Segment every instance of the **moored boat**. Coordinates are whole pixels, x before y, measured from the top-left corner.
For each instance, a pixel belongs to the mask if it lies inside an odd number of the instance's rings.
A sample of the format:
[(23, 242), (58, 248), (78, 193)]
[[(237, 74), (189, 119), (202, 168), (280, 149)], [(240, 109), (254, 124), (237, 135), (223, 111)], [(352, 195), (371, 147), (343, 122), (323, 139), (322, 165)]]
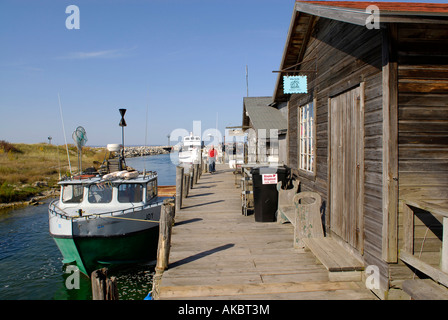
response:
[(194, 136), (191, 132), (190, 135), (183, 137), (181, 148), (179, 152), (179, 162), (182, 164), (188, 164), (186, 165), (192, 164), (199, 163), (201, 154), (201, 138), (198, 136)]
[[(165, 197), (158, 197), (157, 174), (153, 172), (146, 174), (119, 171), (123, 174), (110, 177), (101, 176), (85, 177), (75, 177), (59, 182), (61, 189), (60, 198), (50, 203), (49, 208), (49, 223), (50, 233), (58, 246), (64, 258), (63, 262), (67, 264), (76, 264), (81, 272), (89, 276), (93, 270), (109, 265), (133, 263), (152, 260), (156, 258), (161, 206)], [(131, 173), (130, 177), (126, 177), (125, 173)]]

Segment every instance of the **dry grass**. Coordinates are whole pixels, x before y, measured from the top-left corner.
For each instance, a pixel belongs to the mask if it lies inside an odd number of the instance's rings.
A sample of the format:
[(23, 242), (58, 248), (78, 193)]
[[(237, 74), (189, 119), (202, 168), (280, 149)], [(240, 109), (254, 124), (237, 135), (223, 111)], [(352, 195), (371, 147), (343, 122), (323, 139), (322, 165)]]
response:
[[(4, 141), (0, 141), (0, 202), (10, 202), (23, 200), (31, 195), (55, 186), (60, 177), (70, 174), (65, 145), (60, 146), (45, 144), (11, 144)], [(94, 148), (84, 147), (82, 155), (82, 164), (83, 168), (91, 167), (93, 166), (97, 168), (104, 158), (105, 152), (105, 148)], [(72, 171), (74, 173), (78, 171), (77, 165), (78, 161), (77, 154), (77, 148), (73, 145), (69, 145), (69, 152)], [(38, 181), (44, 181), (47, 186), (33, 187), (33, 184)]]

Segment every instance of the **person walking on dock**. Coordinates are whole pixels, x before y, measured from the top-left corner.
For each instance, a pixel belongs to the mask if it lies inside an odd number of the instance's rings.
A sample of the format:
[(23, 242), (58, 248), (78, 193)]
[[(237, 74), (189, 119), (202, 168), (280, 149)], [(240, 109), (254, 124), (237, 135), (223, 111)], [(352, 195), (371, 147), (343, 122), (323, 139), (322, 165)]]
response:
[(217, 153), (216, 149), (215, 151), (213, 144), (210, 149), (208, 154), (209, 158), (209, 171), (212, 175), (216, 170), (215, 169), (215, 160)]

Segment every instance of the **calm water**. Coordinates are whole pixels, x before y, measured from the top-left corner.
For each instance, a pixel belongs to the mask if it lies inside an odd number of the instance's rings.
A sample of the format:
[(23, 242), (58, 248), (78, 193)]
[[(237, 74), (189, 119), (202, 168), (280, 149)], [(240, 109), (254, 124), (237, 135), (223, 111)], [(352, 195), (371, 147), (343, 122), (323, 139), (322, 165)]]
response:
[[(19, 209), (6, 211), (0, 211), (0, 300), (36, 299), (41, 300), (66, 300), (91, 299), (91, 290), (90, 279), (81, 275), (79, 289), (67, 289), (65, 284), (69, 273), (65, 274), (62, 262), (62, 257), (54, 241), (49, 235), (48, 226), (48, 206), (50, 199), (43, 204), (36, 206), (30, 206)], [(145, 298), (151, 288), (152, 278), (154, 271), (154, 265), (148, 264), (110, 270), (110, 274), (117, 277), (120, 299), (124, 300), (129, 299), (135, 300)], [(159, 185), (175, 185), (175, 165), (170, 161), (170, 154), (126, 159), (127, 165), (142, 171), (144, 168), (159, 172)]]

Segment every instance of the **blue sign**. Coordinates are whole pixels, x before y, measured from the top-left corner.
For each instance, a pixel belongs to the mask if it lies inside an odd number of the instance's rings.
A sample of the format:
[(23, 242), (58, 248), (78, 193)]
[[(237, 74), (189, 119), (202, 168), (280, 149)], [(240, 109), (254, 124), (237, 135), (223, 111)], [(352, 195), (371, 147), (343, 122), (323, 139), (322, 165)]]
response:
[(285, 94), (307, 93), (307, 76), (284, 76), (283, 79), (283, 89)]

